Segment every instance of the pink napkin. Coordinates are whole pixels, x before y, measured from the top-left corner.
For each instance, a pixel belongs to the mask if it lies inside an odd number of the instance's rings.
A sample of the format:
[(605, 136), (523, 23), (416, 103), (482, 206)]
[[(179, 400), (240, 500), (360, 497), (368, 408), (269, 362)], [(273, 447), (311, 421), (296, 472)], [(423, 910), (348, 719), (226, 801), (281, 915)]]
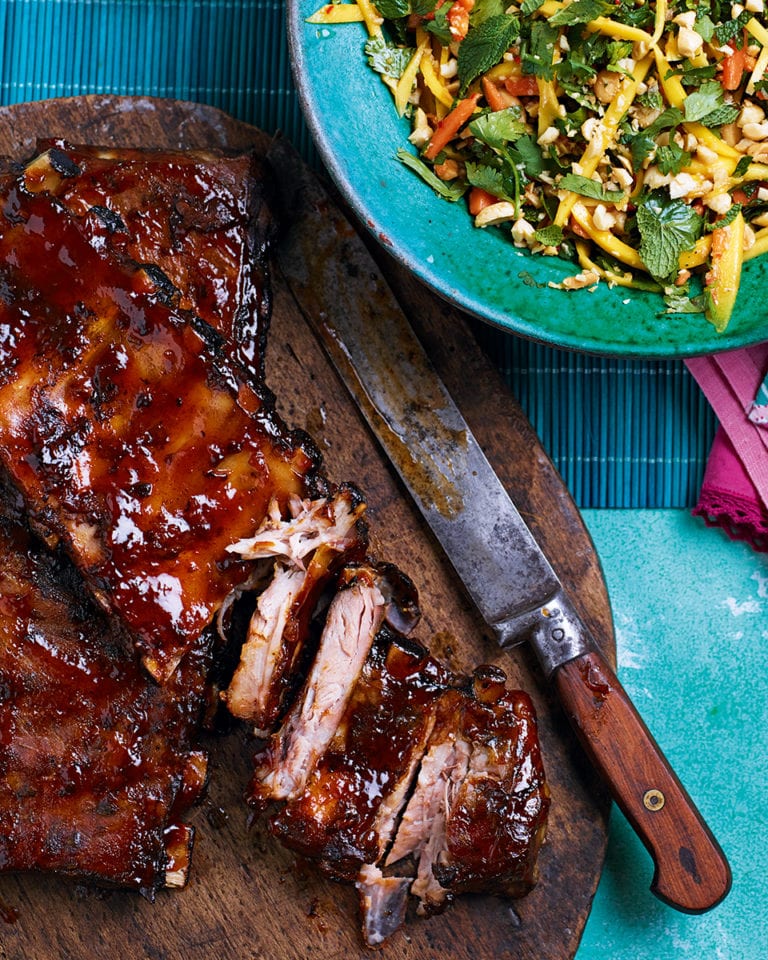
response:
[(698, 502), (692, 513), (702, 517), (708, 525), (721, 527), (732, 538), (749, 542), (755, 550), (768, 552), (768, 376), (768, 343), (754, 347), (686, 361), (687, 366), (709, 401), (720, 423), (708, 460)]

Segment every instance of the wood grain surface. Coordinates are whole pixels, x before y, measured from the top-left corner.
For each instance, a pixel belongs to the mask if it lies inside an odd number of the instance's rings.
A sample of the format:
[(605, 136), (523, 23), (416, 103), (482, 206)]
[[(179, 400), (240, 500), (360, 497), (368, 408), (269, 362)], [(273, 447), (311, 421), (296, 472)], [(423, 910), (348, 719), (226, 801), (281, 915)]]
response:
[[(482, 662), (499, 662), (514, 683), (531, 692), (537, 708), (543, 752), (553, 798), (548, 839), (540, 857), (540, 883), (526, 899), (511, 902), (492, 897), (463, 897), (438, 918), (412, 919), (383, 949), (387, 960), (491, 960), (571, 960), (576, 950), (603, 864), (610, 803), (526, 648), (500, 651), (485, 630), (424, 523), (386, 461), (279, 279), (275, 279), (273, 320), (267, 357), (268, 381), (287, 424), (310, 431), (324, 455), (327, 474), (335, 480), (354, 480), (367, 494), (375, 553), (401, 566), (418, 585), (424, 615), (416, 635), (455, 668), (468, 669)], [(279, 847), (260, 823), (250, 826), (242, 798), (249, 775), (251, 748), (244, 730), (205, 743), (213, 758), (209, 793), (190, 818), (197, 829), (191, 879), (185, 891), (160, 893), (153, 905), (132, 894), (93, 892), (47, 876), (0, 876), (0, 958), (35, 960), (174, 960), (297, 960), (310, 957), (353, 959), (370, 956), (359, 937), (356, 895), (352, 889), (320, 878), (315, 869)], [(573, 596), (575, 604), (612, 661), (615, 656), (609, 606), (599, 564), (578, 512), (520, 409), (478, 347), (464, 318), (421, 286), (380, 249), (373, 250), (381, 268), (490, 459)], [(267, 135), (202, 105), (152, 99), (93, 96), (20, 105), (0, 109), (0, 152), (22, 159), (33, 151), (36, 136), (63, 136), (74, 142), (124, 146), (268, 148)]]

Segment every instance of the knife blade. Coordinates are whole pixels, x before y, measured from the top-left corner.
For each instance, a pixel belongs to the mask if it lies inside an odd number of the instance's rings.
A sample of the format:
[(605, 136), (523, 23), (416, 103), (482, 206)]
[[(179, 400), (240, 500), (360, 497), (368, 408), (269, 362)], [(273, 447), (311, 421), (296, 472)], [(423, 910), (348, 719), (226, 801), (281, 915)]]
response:
[(276, 246), (276, 262), (299, 307), (438, 540), (481, 614), (504, 648), (526, 640), (532, 644), (546, 677), (552, 682), (588, 756), (605, 779), (611, 793), (651, 855), (655, 868), (650, 890), (670, 906), (690, 914), (710, 910), (728, 894), (732, 875), (723, 851), (577, 613), (552, 566), (498, 478), (437, 373), (359, 234), (286, 139), (278, 137), (268, 151), (282, 209), (284, 231)]

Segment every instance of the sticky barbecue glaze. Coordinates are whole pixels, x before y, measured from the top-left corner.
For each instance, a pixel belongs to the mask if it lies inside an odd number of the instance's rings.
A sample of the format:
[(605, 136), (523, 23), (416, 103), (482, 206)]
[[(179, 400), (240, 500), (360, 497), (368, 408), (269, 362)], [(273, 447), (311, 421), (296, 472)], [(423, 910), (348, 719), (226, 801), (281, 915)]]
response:
[(35, 158), (25, 166), (21, 182), (27, 191), (52, 195), (75, 216), (94, 247), (147, 267), (169, 301), (205, 320), (220, 336), (221, 347), (230, 357), (239, 360), (256, 381), (263, 380), (265, 343), (271, 306), (266, 251), (273, 228), (267, 182), (255, 153), (228, 155), (214, 151), (162, 151), (73, 145), (61, 140), (42, 140)]
[(0, 457), (23, 495), (32, 520), (51, 539), (61, 537), (104, 607), (120, 616), (134, 635), (148, 669), (158, 678), (167, 678), (213, 616), (232, 587), (247, 576), (241, 563), (226, 554), (226, 545), (250, 534), (264, 517), (269, 500), (306, 495), (316, 465), (314, 449), (276, 421), (268, 394), (243, 382), (238, 368), (217, 352), (204, 326), (164, 302), (163, 293), (146, 270), (130, 267), (94, 247), (76, 220), (44, 191), (28, 193), (22, 176), (6, 180), (0, 193)]
[(189, 866), (192, 831), (181, 818), (204, 787), (206, 756), (193, 746), (207, 694), (205, 679), (210, 658), (209, 641), (197, 642), (167, 685), (159, 685), (145, 673), (129, 640), (92, 602), (75, 572), (62, 557), (49, 553), (8, 510), (8, 496), (0, 497), (0, 549), (4, 558), (0, 574), (0, 871), (49, 870), (77, 880), (136, 889), (150, 897), (160, 885), (183, 885)]
[(450, 680), (450, 673), (430, 656), (423, 646), (397, 634), (385, 625), (379, 632), (334, 737), (314, 769), (302, 796), (284, 806), (271, 820), (271, 830), (288, 847), (316, 860), (324, 872), (337, 879), (354, 880), (362, 864), (378, 862), (387, 846), (398, 812), (397, 805), (390, 812), (385, 809), (392, 795), (401, 787), (405, 790), (432, 726), (435, 699)]

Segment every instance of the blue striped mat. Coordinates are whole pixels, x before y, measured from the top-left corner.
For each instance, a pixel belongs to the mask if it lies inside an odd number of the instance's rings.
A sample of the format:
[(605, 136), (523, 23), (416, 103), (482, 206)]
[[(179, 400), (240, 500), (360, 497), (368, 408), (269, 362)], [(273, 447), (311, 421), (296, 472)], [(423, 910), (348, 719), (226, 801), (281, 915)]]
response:
[[(138, 94), (194, 100), (214, 105), (269, 132), (279, 129), (288, 135), (309, 162), (318, 162), (301, 115), (291, 80), (281, 0), (0, 0), (0, 101), (4, 104), (89, 93)], [(714, 416), (681, 361), (650, 362), (603, 359), (553, 350), (476, 323), (478, 337), (510, 384), (575, 498), (582, 507), (685, 507), (694, 503), (715, 428)]]

